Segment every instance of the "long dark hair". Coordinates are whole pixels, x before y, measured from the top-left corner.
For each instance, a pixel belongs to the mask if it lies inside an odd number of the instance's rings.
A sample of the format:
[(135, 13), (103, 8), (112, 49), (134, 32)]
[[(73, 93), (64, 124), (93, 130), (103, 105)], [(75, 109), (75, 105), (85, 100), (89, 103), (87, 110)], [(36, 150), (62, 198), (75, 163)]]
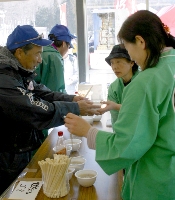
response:
[(148, 56), (146, 61), (146, 65), (145, 69), (148, 68), (153, 67), (158, 63), (161, 52), (165, 46), (167, 47), (171, 47), (175, 48), (175, 39), (168, 31), (168, 27), (165, 26), (157, 15), (147, 10), (140, 10), (130, 16), (126, 19), (122, 25), (117, 37), (118, 37), (118, 41), (122, 43), (124, 39), (125, 40), (130, 43), (134, 43), (136, 42), (135, 37), (136, 35), (140, 35), (145, 41), (146, 45), (147, 53)]
[[(133, 75), (138, 71), (139, 67), (135, 62), (135, 61), (133, 61), (134, 63), (133, 67), (132, 67), (132, 73), (133, 73)], [(123, 44), (119, 44), (120, 48), (122, 48), (126, 50), (125, 46)], [(131, 62), (132, 61), (131, 58), (129, 59), (127, 58), (126, 59), (128, 62)], [(127, 55), (130, 55), (127, 53)], [(130, 57), (130, 56), (129, 56)]]

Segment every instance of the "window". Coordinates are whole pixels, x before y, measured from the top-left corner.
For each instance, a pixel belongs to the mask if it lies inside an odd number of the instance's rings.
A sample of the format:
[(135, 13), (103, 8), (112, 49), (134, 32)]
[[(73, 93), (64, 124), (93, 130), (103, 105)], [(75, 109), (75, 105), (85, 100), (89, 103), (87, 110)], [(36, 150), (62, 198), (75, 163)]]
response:
[[(5, 46), (7, 37), (17, 25), (21, 25), (28, 24), (32, 25), (37, 29), (39, 33), (43, 33), (46, 39), (52, 26), (56, 24), (63, 24), (67, 26), (72, 33), (79, 36), (73, 43), (77, 46), (73, 51), (69, 50), (68, 54), (65, 57), (65, 72), (67, 76), (65, 79), (68, 92), (69, 94), (68, 83), (68, 76), (74, 77), (68, 73), (70, 68), (72, 69), (72, 73), (79, 74), (76, 83), (70, 91), (74, 94), (78, 81), (83, 82), (97, 82), (103, 84), (104, 88), (106, 89), (110, 83), (116, 79), (109, 65), (105, 61), (105, 57), (107, 57), (113, 45), (117, 44), (116, 35), (124, 19), (131, 13), (141, 9), (148, 9), (153, 12), (157, 13), (164, 7), (164, 14), (160, 11), (159, 13), (164, 23), (170, 27), (171, 33), (175, 35), (175, 29), (173, 23), (174, 18), (175, 20), (174, 9), (175, 11), (174, 0), (80, 0), (85, 3), (81, 5), (79, 0), (30, 0), (26, 1), (18, 1), (0, 2), (0, 45)], [(84, 4), (86, 9), (87, 19), (80, 18), (80, 22), (86, 20), (87, 22), (87, 27), (80, 23), (77, 28), (77, 21), (76, 17), (80, 15), (75, 11), (82, 12)], [(82, 34), (87, 34), (85, 40), (85, 46), (84, 43), (84, 38), (82, 38)], [(171, 12), (166, 9), (172, 6)], [(76, 49), (79, 54), (78, 57), (76, 55)], [(73, 65), (77, 67), (72, 68)], [(78, 10), (76, 7), (76, 1), (77, 5)]]

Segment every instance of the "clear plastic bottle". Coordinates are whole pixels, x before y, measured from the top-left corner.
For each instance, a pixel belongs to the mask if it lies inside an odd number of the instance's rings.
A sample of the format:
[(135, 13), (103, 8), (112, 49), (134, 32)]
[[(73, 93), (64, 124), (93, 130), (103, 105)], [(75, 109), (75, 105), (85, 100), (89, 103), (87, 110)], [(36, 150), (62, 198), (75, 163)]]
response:
[(64, 143), (64, 141), (63, 132), (61, 131), (58, 132), (58, 137), (56, 146), (56, 150), (57, 152), (55, 153), (60, 154), (66, 155), (66, 147)]

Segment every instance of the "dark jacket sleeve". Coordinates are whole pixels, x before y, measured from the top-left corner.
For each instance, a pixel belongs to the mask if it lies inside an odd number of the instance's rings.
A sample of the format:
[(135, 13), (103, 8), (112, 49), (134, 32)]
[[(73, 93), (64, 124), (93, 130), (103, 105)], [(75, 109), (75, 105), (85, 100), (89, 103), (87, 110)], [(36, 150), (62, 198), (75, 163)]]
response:
[[(11, 120), (17, 123), (22, 124), (22, 123), (37, 129), (40, 130), (54, 127), (65, 124), (63, 118), (67, 113), (71, 112), (79, 116), (79, 108), (77, 103), (73, 102), (64, 102), (59, 100), (64, 99), (64, 95), (60, 97), (60, 94), (55, 93), (45, 90), (40, 90), (38, 94), (35, 90), (29, 90), (24, 87), (18, 80), (7, 75), (0, 75), (0, 86), (1, 84), (0, 93), (0, 106), (4, 114), (8, 117), (9, 121)], [(6, 80), (6, 84), (3, 84), (4, 80)], [(48, 98), (50, 101), (43, 100)], [(54, 101), (56, 99), (59, 101)]]
[(72, 102), (75, 95), (69, 95), (64, 93), (58, 92), (54, 92), (52, 91), (44, 85), (42, 84), (37, 84), (34, 80), (34, 86), (35, 90), (34, 90), (37, 95), (41, 98), (45, 100), (50, 102), (57, 101), (65, 101)]

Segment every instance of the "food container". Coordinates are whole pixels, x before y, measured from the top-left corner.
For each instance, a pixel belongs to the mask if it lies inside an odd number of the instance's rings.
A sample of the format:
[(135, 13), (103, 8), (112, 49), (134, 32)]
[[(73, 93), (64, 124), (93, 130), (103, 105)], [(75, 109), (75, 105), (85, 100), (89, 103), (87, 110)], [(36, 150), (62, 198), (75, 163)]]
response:
[[(70, 156), (71, 150), (72, 152), (72, 147), (69, 145), (67, 145), (66, 148), (66, 155), (69, 156)], [(58, 150), (55, 146), (53, 149), (53, 150), (56, 155), (58, 151)]]
[(68, 172), (67, 172), (69, 180), (71, 179), (73, 174), (75, 170), (75, 168), (71, 167), (69, 167), (68, 170)]
[(89, 187), (93, 185), (95, 183), (97, 175), (97, 171), (89, 169), (83, 169), (85, 170), (80, 170), (75, 173), (75, 175), (79, 184), (84, 187)]
[(97, 122), (101, 120), (102, 116), (103, 115), (94, 115), (93, 117), (93, 121), (96, 121)]
[(68, 139), (64, 141), (64, 144), (67, 146), (71, 146), (72, 147), (72, 151), (78, 151), (80, 148), (82, 141), (79, 139)]
[(81, 156), (77, 157), (73, 157), (71, 158), (70, 167), (75, 168), (75, 172), (79, 170), (83, 169), (86, 161), (86, 159)]
[(90, 124), (93, 125), (93, 116), (82, 116), (82, 118)]
[(70, 187), (69, 182), (69, 178), (67, 175), (68, 168), (70, 163), (70, 158), (66, 155), (54, 154), (54, 159), (46, 158), (45, 160), (39, 161), (38, 162), (39, 165), (41, 169), (42, 173), (43, 188), (43, 192), (47, 197), (52, 198), (57, 198), (65, 196), (69, 193)]

